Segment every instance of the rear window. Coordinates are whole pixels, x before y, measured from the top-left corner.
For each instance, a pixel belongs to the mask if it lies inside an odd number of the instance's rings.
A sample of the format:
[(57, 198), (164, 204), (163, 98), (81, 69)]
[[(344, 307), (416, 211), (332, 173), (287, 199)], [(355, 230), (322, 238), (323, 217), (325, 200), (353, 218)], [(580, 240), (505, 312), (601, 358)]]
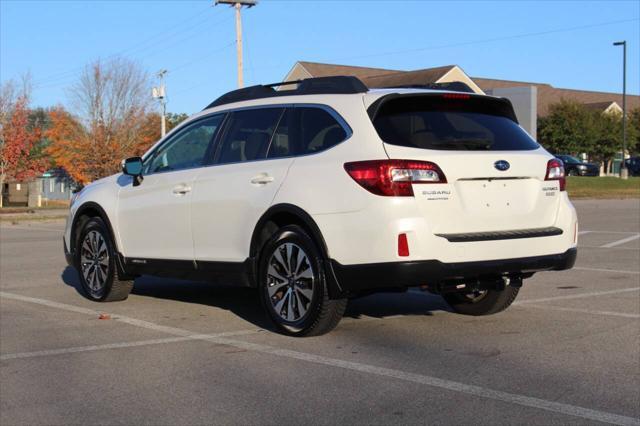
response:
[(438, 150), (472, 150), (493, 151), (532, 150), (540, 146), (514, 121), (512, 109), (509, 105), (498, 100), (462, 95), (429, 95), (423, 96), (400, 97), (384, 101), (375, 115), (373, 123), (380, 137), (385, 143), (415, 148)]
[(261, 108), (248, 110), (232, 112), (221, 144), (220, 153), (217, 162), (219, 164), (233, 163), (251, 161), (265, 158), (274, 131), (283, 113), (283, 108)]
[(296, 110), (298, 115), (300, 151), (301, 154), (311, 154), (328, 149), (338, 144), (346, 139), (347, 133), (334, 117), (326, 111), (320, 108), (298, 107)]

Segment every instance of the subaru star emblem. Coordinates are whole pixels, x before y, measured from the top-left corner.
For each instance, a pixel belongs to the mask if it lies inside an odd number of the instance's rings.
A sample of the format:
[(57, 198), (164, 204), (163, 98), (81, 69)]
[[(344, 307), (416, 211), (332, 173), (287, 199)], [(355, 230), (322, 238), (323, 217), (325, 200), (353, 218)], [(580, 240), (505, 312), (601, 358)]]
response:
[(507, 161), (503, 160), (499, 160), (494, 163), (494, 167), (498, 170), (501, 171), (505, 171), (509, 169), (510, 168), (510, 164)]

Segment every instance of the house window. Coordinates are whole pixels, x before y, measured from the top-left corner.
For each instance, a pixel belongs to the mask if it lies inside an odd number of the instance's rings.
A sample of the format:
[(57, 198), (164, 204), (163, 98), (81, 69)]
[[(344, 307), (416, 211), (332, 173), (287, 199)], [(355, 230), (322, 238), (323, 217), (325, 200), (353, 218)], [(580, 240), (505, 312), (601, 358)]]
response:
[(55, 191), (55, 184), (54, 179), (49, 179), (49, 192), (52, 193)]
[(22, 184), (18, 183), (16, 185), (16, 191), (20, 191), (21, 189), (21, 185)]
[(64, 193), (65, 191), (65, 186), (64, 181), (61, 181), (60, 184), (60, 189), (61, 193)]

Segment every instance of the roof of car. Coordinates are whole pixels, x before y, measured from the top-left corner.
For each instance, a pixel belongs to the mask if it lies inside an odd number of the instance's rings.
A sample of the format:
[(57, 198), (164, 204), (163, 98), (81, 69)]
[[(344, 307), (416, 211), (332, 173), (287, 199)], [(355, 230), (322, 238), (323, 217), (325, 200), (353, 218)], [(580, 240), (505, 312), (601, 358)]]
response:
[[(329, 77), (311, 78), (302, 80), (261, 85), (257, 85), (239, 89), (229, 92), (219, 97), (208, 105), (205, 110), (226, 106), (264, 99), (278, 98), (280, 103), (295, 102), (300, 96), (313, 95), (366, 95), (372, 102), (376, 99), (387, 94), (436, 93), (440, 92), (469, 93), (474, 93), (466, 84), (459, 82), (443, 83), (406, 87), (387, 87), (370, 89), (358, 78), (351, 76), (333, 76)], [(296, 86), (290, 90), (281, 89), (288, 86)]]

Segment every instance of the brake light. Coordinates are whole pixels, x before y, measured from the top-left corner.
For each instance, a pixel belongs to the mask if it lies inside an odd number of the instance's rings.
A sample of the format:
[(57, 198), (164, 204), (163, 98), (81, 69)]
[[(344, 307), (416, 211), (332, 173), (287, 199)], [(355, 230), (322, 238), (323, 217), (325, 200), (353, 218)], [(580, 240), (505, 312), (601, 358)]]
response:
[(348, 174), (361, 186), (374, 194), (384, 196), (413, 196), (412, 184), (447, 183), (446, 177), (435, 163), (424, 161), (402, 160), (373, 160), (347, 163), (343, 166)]
[(453, 93), (447, 93), (442, 95), (442, 98), (447, 99), (462, 99), (467, 100), (471, 98), (471, 96), (467, 94)]
[(565, 191), (566, 183), (565, 172), (564, 167), (562, 161), (557, 159), (553, 159), (548, 161), (547, 166), (547, 170), (545, 178), (545, 181), (550, 181), (555, 180), (559, 181), (560, 191)]

